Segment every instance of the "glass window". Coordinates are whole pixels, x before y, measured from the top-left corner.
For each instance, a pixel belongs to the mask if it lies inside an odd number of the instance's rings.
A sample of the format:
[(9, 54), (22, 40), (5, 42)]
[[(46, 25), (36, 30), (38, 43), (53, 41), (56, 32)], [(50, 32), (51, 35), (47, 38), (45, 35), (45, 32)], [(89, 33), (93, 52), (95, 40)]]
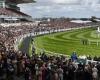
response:
[(3, 2), (0, 2), (0, 8), (3, 8)]
[(3, 8), (5, 5), (5, 0), (0, 0), (0, 8)]

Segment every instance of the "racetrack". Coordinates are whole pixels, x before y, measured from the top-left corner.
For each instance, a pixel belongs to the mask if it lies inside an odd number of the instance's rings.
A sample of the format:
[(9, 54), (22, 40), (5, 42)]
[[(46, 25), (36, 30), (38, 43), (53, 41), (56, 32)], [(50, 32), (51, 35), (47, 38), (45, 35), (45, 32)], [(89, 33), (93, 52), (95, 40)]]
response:
[[(41, 51), (42, 49), (48, 51), (56, 53), (64, 54), (69, 55), (74, 51), (75, 51), (79, 54), (77, 55), (85, 55), (83, 54), (88, 55), (94, 56), (96, 55), (100, 56), (100, 40), (99, 36), (96, 31), (97, 30), (93, 28), (89, 28), (87, 29), (82, 29), (74, 30), (63, 32), (55, 33), (42, 36), (36, 37), (35, 40), (35, 45), (37, 52)], [(87, 40), (87, 44), (85, 45), (83, 45), (83, 41), (84, 39)]]

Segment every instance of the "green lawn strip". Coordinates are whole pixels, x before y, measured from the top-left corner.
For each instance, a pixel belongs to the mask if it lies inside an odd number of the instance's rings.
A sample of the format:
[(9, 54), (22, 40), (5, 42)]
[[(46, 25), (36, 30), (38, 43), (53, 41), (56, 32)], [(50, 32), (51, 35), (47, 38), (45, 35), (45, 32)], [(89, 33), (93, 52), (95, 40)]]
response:
[(21, 41), (18, 45), (18, 49), (20, 50), (23, 46), (23, 41)]
[[(84, 30), (81, 30), (83, 31), (78, 30), (80, 31), (75, 31), (70, 34), (67, 35), (67, 34), (64, 36), (63, 37), (68, 39), (75, 40), (80, 40), (85, 38), (83, 36), (82, 35), (88, 31)], [(79, 36), (80, 34), (81, 36)]]
[[(97, 52), (97, 50), (95, 51), (95, 48), (93, 46), (92, 47), (91, 46), (89, 48), (87, 48), (88, 46), (80, 46), (80, 45), (76, 45), (76, 44), (75, 45), (74, 44), (72, 45), (71, 44), (65, 44), (65, 45), (63, 45), (61, 44), (61, 45), (60, 44), (59, 45), (56, 45), (55, 44), (54, 45), (49, 43), (49, 44), (44, 45), (44, 48), (51, 51), (56, 51), (60, 53), (65, 53), (65, 54), (67, 53), (70, 54), (72, 51), (77, 51), (78, 52), (78, 51), (83, 54), (85, 53)], [(74, 46), (73, 45), (74, 45)], [(95, 46), (95, 45), (94, 45)], [(99, 50), (99, 49), (98, 49)], [(81, 51), (81, 52), (80, 51)], [(87, 51), (87, 52), (86, 52)]]
[(36, 54), (39, 54), (43, 48), (43, 44), (42, 40), (44, 40), (39, 38), (42, 37), (40, 38), (44, 37), (42, 36), (34, 38), (36, 39), (34, 39), (34, 43), (34, 45), (36, 50)]
[[(55, 38), (59, 39), (62, 40), (60, 39), (65, 40), (74, 40), (75, 41), (80, 40), (84, 37), (80, 38), (82, 37), (78, 37), (75, 35), (83, 34), (83, 32), (88, 32), (84, 29), (85, 30), (82, 29), (81, 33), (80, 30), (75, 30), (65, 33), (67, 32), (63, 33), (59, 34), (60, 35), (55, 35), (54, 39)], [(67, 36), (67, 34), (68, 34), (68, 35)], [(51, 37), (51, 36), (50, 35), (50, 37)]]
[(19, 45), (18, 43), (18, 49), (20, 49), (22, 45), (22, 41)]
[(32, 49), (33, 43), (30, 39), (29, 50), (29, 56), (32, 56)]
[[(66, 54), (67, 55), (68, 54), (69, 55), (74, 51), (78, 52), (78, 55), (85, 55), (83, 54), (88, 55), (89, 55), (89, 54), (93, 56), (95, 56), (95, 54), (100, 56), (99, 52), (100, 53), (99, 47), (100, 47), (100, 46), (97, 46), (96, 47), (96, 43), (89, 45), (82, 45), (80, 41), (80, 40), (75, 41), (74, 39), (70, 40), (65, 39), (67, 40), (65, 40), (57, 38), (57, 33), (49, 35), (48, 35), (37, 37), (35, 40), (35, 44), (37, 48), (41, 50), (41, 49), (45, 49), (46, 51), (50, 51), (56, 53)], [(62, 33), (63, 34), (69, 35), (70, 32), (71, 34), (72, 32), (68, 31), (69, 32), (64, 32), (58, 33), (58, 37), (62, 35), (63, 37)], [(82, 34), (83, 31), (83, 35), (82, 35), (77, 34), (75, 36), (76, 39), (77, 37), (77, 35), (79, 36), (83, 36), (84, 34), (84, 30), (80, 31), (82, 30), (77, 31), (80, 32)], [(85, 32), (89, 31), (89, 32), (93, 31), (91, 29), (89, 30), (85, 30)], [(74, 33), (74, 31), (75, 30), (73, 30), (73, 35)], [(73, 37), (74, 37), (74, 36), (70, 36)], [(76, 33), (76, 30), (75, 32)]]

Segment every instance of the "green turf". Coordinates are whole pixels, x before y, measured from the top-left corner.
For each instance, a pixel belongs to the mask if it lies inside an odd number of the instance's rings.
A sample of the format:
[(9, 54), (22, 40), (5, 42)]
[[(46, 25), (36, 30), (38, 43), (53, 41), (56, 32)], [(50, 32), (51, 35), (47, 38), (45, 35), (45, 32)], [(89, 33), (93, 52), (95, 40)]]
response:
[[(94, 56), (96, 55), (100, 56), (100, 39), (97, 35), (96, 29), (92, 28), (87, 28), (89, 29), (84, 29), (74, 30), (63, 32), (55, 33), (47, 35), (41, 36), (35, 38), (35, 43), (36, 51), (38, 52), (42, 50), (43, 49), (47, 51), (53, 52), (56, 53), (64, 54), (69, 55), (74, 51), (75, 51), (79, 54), (77, 55), (85, 55), (83, 54), (88, 55)], [(83, 39), (86, 39), (90, 41), (91, 42), (90, 46), (89, 44), (87, 45), (83, 45), (81, 40)], [(98, 47), (97, 45), (97, 40), (99, 43)]]

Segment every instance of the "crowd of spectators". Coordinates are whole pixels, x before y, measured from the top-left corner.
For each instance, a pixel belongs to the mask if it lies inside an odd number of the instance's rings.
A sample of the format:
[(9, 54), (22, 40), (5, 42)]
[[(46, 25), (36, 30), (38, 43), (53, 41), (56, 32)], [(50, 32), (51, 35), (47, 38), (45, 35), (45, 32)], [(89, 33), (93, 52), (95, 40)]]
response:
[(22, 80), (100, 80), (100, 63), (98, 62), (95, 63), (91, 62), (87, 62), (89, 63), (85, 62), (86, 63), (79, 61), (81, 62), (77, 62), (78, 59), (76, 55), (70, 57), (72, 58), (68, 58), (64, 56), (49, 56), (44, 53), (44, 52), (38, 55), (37, 54), (33, 54), (30, 58), (27, 54), (24, 53), (15, 51), (12, 47), (9, 51), (2, 50), (0, 54), (0, 80), (16, 80), (15, 77), (22, 77)]
[(81, 62), (77, 63), (78, 58), (75, 56), (71, 56), (71, 58), (67, 58), (63, 56), (49, 56), (44, 53), (43, 53), (39, 55), (34, 54), (30, 57), (27, 53), (24, 53), (20, 51), (16, 51), (14, 48), (15, 41), (18, 36), (33, 32), (36, 34), (41, 31), (47, 31), (59, 29), (76, 27), (80, 25), (81, 26), (83, 26), (83, 24), (79, 25), (74, 23), (69, 22), (68, 21), (66, 25), (62, 25), (66, 23), (63, 20), (63, 24), (59, 22), (54, 21), (54, 22), (55, 23), (51, 22), (43, 27), (43, 23), (39, 23), (37, 26), (33, 26), (33, 23), (29, 23), (25, 24), (23, 23), (19, 26), (10, 26), (8, 27), (0, 26), (0, 80), (17, 80), (14, 78), (19, 77), (23, 77), (23, 79), (28, 80), (100, 80), (100, 66), (99, 62), (93, 63), (91, 62), (87, 63), (83, 63)]
[[(30, 33), (38, 34), (36, 33), (46, 31), (50, 32), (51, 29), (53, 31), (61, 29), (66, 29), (75, 27), (79, 26), (77, 27), (83, 27), (83, 24), (72, 23), (70, 22), (60, 21), (62, 22), (58, 21), (60, 22), (55, 21), (51, 21), (49, 22), (41, 22), (36, 25), (33, 25), (35, 24), (31, 22), (21, 23), (20, 22), (20, 26), (19, 24), (18, 26), (16, 22), (14, 27), (13, 25), (11, 26), (12, 25), (8, 26), (7, 25), (9, 24), (2, 25), (4, 26), (0, 25), (0, 35), (1, 39), (0, 37), (0, 43), (4, 43), (3, 44), (7, 46), (5, 47), (13, 46), (13, 45), (15, 42), (18, 36), (20, 36)], [(67, 25), (64, 25), (65, 24)], [(5, 27), (6, 26), (8, 27)]]

